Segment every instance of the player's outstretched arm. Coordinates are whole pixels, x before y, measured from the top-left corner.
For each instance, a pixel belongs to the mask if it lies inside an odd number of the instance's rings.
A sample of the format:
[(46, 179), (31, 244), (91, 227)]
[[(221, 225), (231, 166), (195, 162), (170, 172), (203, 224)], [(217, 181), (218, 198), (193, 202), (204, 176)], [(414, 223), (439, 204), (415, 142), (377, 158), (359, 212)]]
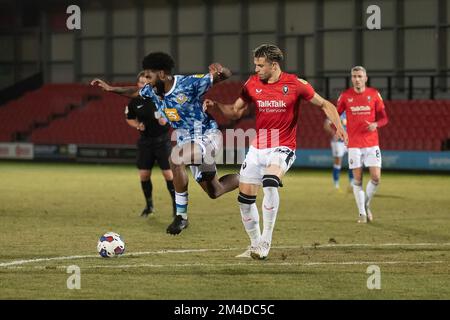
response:
[(213, 63), (208, 67), (209, 69), (209, 73), (212, 75), (214, 84), (225, 80), (231, 77), (232, 73), (229, 69), (223, 66), (219, 63)]
[(214, 108), (218, 108), (224, 115), (226, 117), (232, 120), (236, 120), (241, 118), (248, 105), (243, 99), (239, 98), (232, 104), (223, 104), (209, 99), (205, 99), (203, 105), (203, 110), (205, 111), (210, 110)]
[(114, 87), (110, 85), (106, 82), (100, 79), (97, 78), (92, 80), (90, 84), (93, 86), (97, 86), (103, 89), (104, 91), (111, 92), (125, 96), (132, 98), (138, 97), (139, 95), (139, 88), (135, 86), (133, 87)]
[(321, 108), (326, 115), (329, 120), (335, 125), (336, 129), (336, 136), (341, 139), (347, 144), (348, 140), (347, 134), (343, 127), (338, 113), (336, 107), (332, 103), (325, 99), (320, 96), (319, 94), (315, 93), (313, 97), (310, 101), (313, 104)]

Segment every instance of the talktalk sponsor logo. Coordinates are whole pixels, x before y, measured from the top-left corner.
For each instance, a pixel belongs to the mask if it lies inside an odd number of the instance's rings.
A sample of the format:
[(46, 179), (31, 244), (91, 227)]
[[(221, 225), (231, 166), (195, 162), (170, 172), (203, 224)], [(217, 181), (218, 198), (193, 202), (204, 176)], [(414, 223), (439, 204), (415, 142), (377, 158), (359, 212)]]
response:
[(282, 100), (276, 100), (264, 101), (258, 100), (257, 103), (258, 103), (258, 107), (263, 108), (286, 108), (286, 103)]
[(353, 113), (361, 112), (365, 112), (370, 111), (370, 106), (354, 106), (350, 107), (350, 108)]

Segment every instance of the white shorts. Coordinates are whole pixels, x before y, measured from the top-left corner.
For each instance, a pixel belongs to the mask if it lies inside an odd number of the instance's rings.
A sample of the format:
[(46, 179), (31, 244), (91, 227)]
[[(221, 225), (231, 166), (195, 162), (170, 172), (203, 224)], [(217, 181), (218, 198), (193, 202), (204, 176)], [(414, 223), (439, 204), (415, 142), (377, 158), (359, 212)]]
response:
[(240, 171), (240, 182), (243, 183), (261, 185), (264, 174), (267, 167), (273, 164), (279, 166), (285, 174), (292, 165), (296, 157), (294, 151), (287, 147), (279, 147), (262, 149), (258, 149), (252, 146), (251, 145)]
[(204, 135), (199, 135), (198, 137), (185, 139), (180, 143), (177, 144), (182, 147), (185, 144), (194, 142), (195, 144), (199, 145), (201, 149), (202, 159), (201, 158), (202, 163), (198, 165), (191, 165), (189, 166), (193, 176), (197, 182), (204, 181), (205, 178), (204, 173), (213, 174), (217, 172), (215, 158), (221, 152), (223, 144), (223, 140), (222, 135), (220, 131), (215, 129), (211, 129), (213, 130), (206, 131)]
[(348, 160), (350, 169), (360, 168), (364, 165), (366, 167), (380, 167), (381, 169), (382, 159), (381, 154), (379, 146), (373, 146), (375, 147), (363, 148), (348, 148)]
[(344, 157), (344, 156), (347, 151), (347, 149), (344, 142), (340, 141), (331, 141), (331, 145), (332, 155), (335, 159), (336, 157), (340, 158)]

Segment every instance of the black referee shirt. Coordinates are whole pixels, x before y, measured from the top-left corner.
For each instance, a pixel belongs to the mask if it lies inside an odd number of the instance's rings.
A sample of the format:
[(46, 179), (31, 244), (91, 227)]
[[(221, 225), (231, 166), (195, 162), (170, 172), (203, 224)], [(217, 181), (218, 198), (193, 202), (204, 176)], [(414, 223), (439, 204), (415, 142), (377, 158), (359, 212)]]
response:
[(145, 130), (140, 132), (141, 138), (153, 138), (158, 137), (169, 132), (169, 125), (167, 124), (163, 126), (159, 124), (154, 112), (158, 112), (155, 106), (151, 100), (147, 99), (137, 98), (132, 98), (125, 109), (126, 118), (130, 120), (136, 120), (143, 123), (145, 126)]

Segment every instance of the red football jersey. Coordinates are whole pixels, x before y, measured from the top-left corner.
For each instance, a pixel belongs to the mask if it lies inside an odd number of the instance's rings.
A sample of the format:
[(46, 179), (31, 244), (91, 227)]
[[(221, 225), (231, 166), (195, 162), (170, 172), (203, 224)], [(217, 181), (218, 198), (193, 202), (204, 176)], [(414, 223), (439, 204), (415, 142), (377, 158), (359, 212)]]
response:
[(286, 146), (293, 150), (296, 148), (296, 136), (298, 116), (298, 108), (301, 98), (310, 101), (313, 97), (315, 92), (311, 85), (303, 79), (299, 79), (296, 75), (282, 72), (278, 81), (274, 83), (267, 83), (263, 82), (259, 79), (258, 75), (254, 75), (249, 78), (242, 89), (241, 98), (247, 103), (254, 102), (256, 111), (256, 129), (257, 135), (252, 144), (256, 148), (261, 149), (282, 146)]
[(348, 146), (350, 148), (365, 148), (379, 145), (378, 130), (372, 131), (367, 130), (368, 125), (366, 121), (371, 122), (375, 122), (378, 114), (384, 114), (385, 105), (379, 92), (375, 88), (366, 87), (365, 91), (361, 93), (357, 93), (354, 88), (350, 88), (345, 91), (339, 96), (337, 104), (338, 113), (342, 114), (345, 110), (347, 119), (347, 131), (349, 139)]

